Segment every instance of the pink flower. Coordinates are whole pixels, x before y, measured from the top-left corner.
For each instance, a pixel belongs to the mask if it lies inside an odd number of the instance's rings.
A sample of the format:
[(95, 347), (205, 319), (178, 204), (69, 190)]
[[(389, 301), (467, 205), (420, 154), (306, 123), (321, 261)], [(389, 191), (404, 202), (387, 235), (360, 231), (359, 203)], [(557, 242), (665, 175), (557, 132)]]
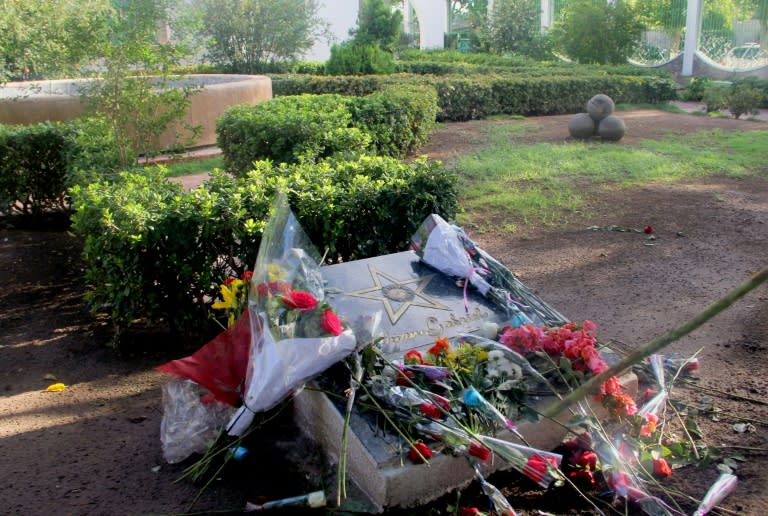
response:
[(656, 428), (658, 421), (658, 417), (653, 414), (648, 414), (644, 416), (646, 417), (647, 423), (641, 427), (640, 433), (639, 435), (644, 437), (648, 437), (652, 435)]
[(408, 456), (411, 461), (416, 464), (421, 464), (425, 462), (432, 457), (432, 452), (427, 445), (420, 441), (418, 441), (413, 444), (408, 453)]
[(644, 391), (643, 396), (642, 396), (644, 401), (648, 401), (654, 397), (657, 393), (657, 392), (654, 388), (650, 387)]
[(316, 308), (318, 303), (314, 296), (310, 293), (305, 291), (291, 291), (286, 293), (280, 298), (286, 307), (304, 312), (312, 311)]
[(320, 321), (321, 327), (323, 331), (330, 334), (334, 336), (338, 336), (343, 332), (343, 328), (341, 322), (336, 314), (332, 310), (328, 309), (322, 312), (320, 317)]

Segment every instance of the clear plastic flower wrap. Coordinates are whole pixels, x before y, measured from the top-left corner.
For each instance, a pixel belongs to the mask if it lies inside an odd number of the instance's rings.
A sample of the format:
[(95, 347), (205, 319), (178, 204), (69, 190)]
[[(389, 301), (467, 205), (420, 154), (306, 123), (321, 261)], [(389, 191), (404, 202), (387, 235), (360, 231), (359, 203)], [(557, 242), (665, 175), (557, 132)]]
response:
[(275, 204), (274, 212), (265, 229), (251, 280), (248, 309), (250, 313), (251, 339), (243, 403), (226, 427), (229, 435), (240, 436), (250, 425), (255, 413), (268, 410), (302, 387), (304, 383), (354, 351), (356, 340), (352, 330), (345, 326), (325, 300), (323, 280), (320, 271), (320, 257), (291, 211), (284, 196), (280, 195)]
[(194, 381), (178, 378), (165, 383), (162, 388), (163, 416), (160, 429), (162, 449), (164, 458), (168, 463), (178, 463), (195, 453), (201, 453), (206, 451), (211, 442), (215, 440), (222, 425), (232, 416), (233, 408), (209, 396), (200, 397), (203, 389)]
[(506, 311), (513, 327), (532, 322), (538, 325), (557, 326), (568, 322), (564, 316), (542, 301), (509, 270), (474, 243), (465, 233), (462, 228), (450, 224), (436, 214), (431, 214), (422, 224), (412, 237), (412, 248), (426, 264), (446, 274), (463, 280), (465, 291), (469, 284), (473, 285), (480, 293)]

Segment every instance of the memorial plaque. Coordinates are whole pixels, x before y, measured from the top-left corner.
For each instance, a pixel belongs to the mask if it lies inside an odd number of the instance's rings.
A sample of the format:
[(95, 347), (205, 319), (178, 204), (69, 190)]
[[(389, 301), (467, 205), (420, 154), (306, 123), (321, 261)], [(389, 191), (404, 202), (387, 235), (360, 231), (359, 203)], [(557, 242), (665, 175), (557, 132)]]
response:
[[(379, 326), (373, 336), (383, 336), (380, 346), (389, 359), (400, 359), (409, 349), (419, 349), (433, 345), (436, 338), (476, 332), (487, 321), (505, 324), (508, 318), (505, 310), (489, 301), (472, 287), (465, 290), (460, 282), (422, 263), (416, 253), (407, 251), (399, 253), (323, 267), (321, 271), (327, 287), (327, 300), (353, 328), (365, 319), (379, 319)], [(433, 456), (428, 467), (403, 462), (404, 442), (397, 434), (384, 432), (374, 417), (352, 411), (347, 438), (347, 478), (371, 504), (370, 510), (376, 512), (388, 507), (420, 505), (474, 481), (474, 471), (464, 459), (442, 454)], [(333, 462), (338, 460), (344, 424), (344, 401), (326, 396), (320, 388), (305, 390), (294, 398), (296, 420), (309, 436), (318, 442)], [(551, 449), (558, 445), (565, 435), (563, 423), (573, 415), (567, 410), (553, 420), (543, 419), (539, 422), (519, 421), (518, 430), (534, 448)], [(635, 375), (627, 375), (620, 380), (631, 395), (637, 391)], [(483, 467), (485, 474), (509, 466), (498, 460)], [(546, 397), (538, 400), (537, 409), (542, 411), (556, 398)], [(516, 440), (508, 431), (503, 431), (497, 437)], [(594, 409), (599, 415), (601, 407), (595, 405)], [(538, 304), (547, 305), (537, 298)]]
[(323, 267), (321, 271), (330, 292), (327, 300), (335, 310), (353, 325), (358, 318), (380, 313), (380, 333), (383, 337), (381, 344), (382, 350), (391, 358), (399, 358), (407, 350), (433, 345), (436, 337), (448, 337), (477, 331), (484, 321), (503, 323), (507, 316), (502, 309), (487, 300), (472, 287), (465, 291), (460, 282), (422, 263), (413, 251), (399, 253)]

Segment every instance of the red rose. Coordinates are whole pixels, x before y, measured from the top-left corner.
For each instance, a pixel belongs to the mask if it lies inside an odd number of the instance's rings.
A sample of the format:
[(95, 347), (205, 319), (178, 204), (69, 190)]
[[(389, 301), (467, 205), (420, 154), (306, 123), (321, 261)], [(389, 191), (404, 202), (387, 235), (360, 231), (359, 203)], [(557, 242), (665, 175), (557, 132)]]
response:
[(253, 276), (253, 272), (251, 271), (245, 271), (241, 276), (241, 280), (245, 282), (249, 281), (252, 277)]
[(653, 459), (653, 474), (658, 477), (663, 478), (668, 477), (672, 475), (672, 471), (670, 466), (664, 458)]
[(590, 470), (595, 472), (598, 458), (594, 451), (581, 451), (574, 456), (573, 461), (574, 464)]
[(459, 516), (477, 516), (481, 514), (482, 514), (477, 508), (473, 507), (462, 507), (459, 511)]
[(230, 285), (234, 282), (235, 278), (229, 277), (225, 279), (224, 284), (225, 285)]
[(424, 363), (421, 355), (419, 351), (415, 350), (411, 350), (406, 352), (404, 356), (404, 362), (407, 364), (418, 364), (420, 365)]
[(648, 234), (652, 234), (653, 232), (653, 228), (651, 225), (647, 225), (644, 229), (644, 233)]
[(547, 458), (544, 458), (538, 455), (533, 455), (528, 460), (522, 471), (525, 476), (537, 483), (541, 483), (547, 473), (549, 467), (552, 466), (556, 467), (556, 464), (551, 464)]
[(418, 441), (413, 444), (408, 453), (408, 456), (411, 461), (416, 464), (420, 464), (424, 463), (432, 457), (432, 453), (428, 446), (422, 442)]
[(286, 293), (280, 298), (286, 307), (304, 312), (313, 311), (317, 306), (317, 301), (311, 293), (304, 291), (291, 291)]
[(330, 334), (334, 336), (338, 336), (342, 333), (343, 329), (341, 322), (336, 314), (332, 310), (328, 309), (321, 314), (320, 320), (321, 322), (321, 327), (323, 331)]
[(440, 409), (436, 406), (430, 403), (422, 403), (419, 408), (420, 411), (423, 415), (432, 419), (439, 419), (442, 417), (442, 413)]
[(473, 441), (470, 446), (468, 453), (482, 461), (486, 461), (490, 458), (491, 454), (490, 450), (484, 446), (478, 443)]

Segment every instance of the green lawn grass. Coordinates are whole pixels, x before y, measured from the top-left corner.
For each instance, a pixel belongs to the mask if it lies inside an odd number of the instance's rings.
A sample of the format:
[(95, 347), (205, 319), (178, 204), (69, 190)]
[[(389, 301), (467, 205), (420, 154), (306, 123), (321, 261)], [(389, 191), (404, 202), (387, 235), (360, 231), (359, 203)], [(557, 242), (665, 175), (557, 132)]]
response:
[(171, 161), (163, 164), (167, 171), (167, 177), (173, 177), (201, 174), (211, 172), (216, 168), (223, 169), (223, 157), (219, 155), (213, 157), (198, 159), (189, 159), (181, 161)]
[(652, 182), (667, 182), (712, 175), (741, 176), (761, 175), (768, 178), (768, 131), (725, 132), (720, 130), (704, 131), (657, 140), (643, 140), (634, 144), (574, 141), (518, 145), (509, 142), (532, 126), (521, 123), (511, 122), (503, 125), (489, 125), (486, 129), (486, 146), (472, 154), (460, 157), (454, 164), (461, 178), (462, 206), (459, 223), (468, 224), (481, 220), (508, 220), (506, 230), (513, 230), (521, 224), (550, 224), (564, 222), (575, 212), (582, 211), (590, 194), (604, 187), (624, 188)]

